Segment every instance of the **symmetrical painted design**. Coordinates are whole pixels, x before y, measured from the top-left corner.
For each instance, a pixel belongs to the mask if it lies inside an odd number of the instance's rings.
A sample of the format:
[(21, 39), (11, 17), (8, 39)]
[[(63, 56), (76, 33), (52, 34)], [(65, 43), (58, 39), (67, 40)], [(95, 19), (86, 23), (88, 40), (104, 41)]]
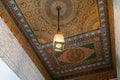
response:
[(84, 33), (86, 32), (95, 30), (100, 28), (100, 24), (98, 11), (97, 2), (96, 0), (65, 0), (34, 0), (30, 2), (31, 1), (23, 0), (15, 0), (23, 15), (26, 19), (26, 21), (29, 25), (29, 26), (33, 32), (36, 38), (39, 42), (40, 44), (44, 44), (49, 43), (53, 41), (53, 38), (57, 31), (57, 9), (56, 11), (57, 6), (61, 7), (60, 14), (60, 28), (62, 33), (65, 37), (65, 38), (77, 35), (78, 34)]
[[(83, 62), (84, 60), (88, 60), (93, 59), (97, 57), (96, 54), (94, 43), (91, 43), (89, 44), (75, 48), (68, 49), (62, 52), (54, 53), (53, 54), (56, 58), (57, 61), (59, 65), (66, 65), (69, 64), (67, 65), (79, 62)], [(43, 51), (49, 54), (52, 54), (53, 50), (52, 52), (52, 48), (46, 48), (48, 49), (43, 49)]]
[[(53, 6), (56, 6), (57, 3), (54, 3), (54, 0), (49, 0), (51, 1), (46, 0), (42, 2), (46, 4), (46, 5), (47, 6), (41, 5), (42, 1), (36, 0), (34, 2), (35, 6), (40, 5), (40, 6), (44, 6), (45, 10), (44, 8), (43, 14), (41, 11), (42, 9), (41, 9), (36, 12), (38, 12), (40, 11), (39, 15), (42, 14), (39, 23), (40, 21), (40, 25), (43, 24), (40, 28), (38, 28), (38, 24), (35, 20), (31, 18), (32, 16), (31, 12), (27, 10), (33, 9), (33, 12), (35, 7), (31, 8), (30, 5), (31, 2), (32, 4), (32, 0), (14, 0), (8, 0), (10, 1), (5, 0), (9, 8), (13, 13), (18, 21), (22, 26), (22, 28), (25, 32), (27, 37), (30, 39), (31, 43), (38, 52), (42, 60), (46, 66), (47, 68), (55, 79), (58, 79), (62, 77), (65, 78), (69, 78), (72, 74), (73, 78), (75, 76), (89, 75), (88, 74), (101, 72), (106, 71), (112, 69), (112, 63), (109, 40), (109, 36), (107, 32), (109, 32), (108, 28), (110, 27), (107, 25), (106, 8), (105, 0), (85, 0), (83, 1), (79, 0), (74, 1), (70, 0), (70, 2), (66, 2), (74, 6), (76, 3), (76, 1), (77, 1), (77, 5), (75, 7), (77, 6), (80, 10), (75, 11), (76, 14), (74, 15), (80, 15), (80, 11), (88, 10), (88, 12), (90, 12), (89, 9), (91, 10), (91, 14), (86, 15), (87, 11), (81, 13), (85, 13), (80, 17), (85, 17), (79, 20), (80, 19), (77, 19), (81, 16), (75, 16), (78, 18), (73, 19), (72, 17), (73, 21), (71, 22), (69, 21), (65, 23), (61, 23), (63, 24), (60, 26), (64, 26), (65, 29), (62, 29), (63, 27), (61, 29), (63, 33), (68, 31), (66, 30), (67, 29), (71, 31), (71, 35), (68, 34), (64, 36), (68, 37), (65, 39), (65, 51), (62, 53), (57, 53), (52, 50), (52, 43), (41, 44), (46, 40), (39, 40), (42, 37), (44, 39), (43, 36), (37, 37), (37, 34), (42, 35), (47, 35), (49, 33), (45, 34), (41, 32), (43, 31), (44, 32), (50, 31), (53, 33), (48, 37), (51, 37), (49, 40), (51, 41), (53, 34), (56, 32), (51, 30), (55, 30), (56, 28), (55, 26), (49, 27), (47, 27), (47, 25), (51, 25), (49, 21), (45, 20), (49, 18), (52, 19), (54, 19), (57, 17), (55, 16), (51, 18), (50, 17), (50, 15), (54, 14), (55, 15), (57, 14), (52, 13), (48, 14), (48, 12), (45, 12), (50, 8), (46, 7), (48, 8), (45, 7), (51, 5), (52, 5), (52, 1), (53, 2)], [(85, 21), (84, 26), (83, 25), (79, 25), (79, 27), (76, 27), (70, 26), (72, 25), (76, 26), (78, 22), (79, 23), (83, 21)], [(34, 27), (30, 27), (33, 26), (33, 23), (31, 25), (30, 21), (35, 23), (37, 25)], [(56, 25), (56, 21), (53, 20), (53, 24)], [(83, 5), (82, 2), (85, 2), (87, 6)], [(25, 9), (28, 5), (30, 9)], [(93, 23), (89, 22), (89, 19), (91, 22), (91, 18)], [(64, 1), (65, 0), (60, 0), (62, 5), (62, 1)], [(73, 54), (74, 52), (78, 54), (75, 55)], [(65, 20), (63, 16), (63, 21)], [(72, 24), (67, 24), (70, 22)], [(76, 30), (79, 29), (82, 28), (81, 30)], [(73, 9), (74, 12), (74, 7), (72, 7)], [(43, 22), (41, 19), (44, 19)], [(86, 26), (85, 23), (88, 23)], [(65, 27), (66, 26), (70, 28), (67, 28)], [(71, 27), (73, 27), (72, 29), (70, 29)], [(52, 10), (54, 11), (53, 7)], [(89, 28), (84, 28), (86, 27), (88, 27)], [(28, 13), (25, 12), (28, 11)], [(47, 23), (47, 24), (45, 23), (46, 21)], [(76, 28), (77, 29), (73, 29), (74, 28)], [(82, 32), (81, 32), (82, 30), (84, 31)], [(70, 57), (73, 56), (75, 57)], [(63, 58), (66, 57), (68, 58)], [(75, 58), (76, 60), (73, 59)]]
[[(88, 60), (96, 57), (95, 51), (94, 48), (94, 44), (92, 43), (90, 44), (89, 44), (76, 48), (69, 49), (61, 53), (56, 53), (55, 56), (57, 59), (59, 63), (59, 64), (64, 65), (74, 63), (81, 62), (88, 59)], [(89, 49), (92, 48), (93, 47), (93, 49)]]

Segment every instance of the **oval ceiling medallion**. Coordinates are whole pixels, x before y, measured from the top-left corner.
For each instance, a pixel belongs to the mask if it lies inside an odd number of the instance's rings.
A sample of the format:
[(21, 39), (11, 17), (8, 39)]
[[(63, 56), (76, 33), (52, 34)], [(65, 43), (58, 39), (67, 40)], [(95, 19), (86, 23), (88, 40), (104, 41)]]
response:
[(43, 18), (49, 23), (54, 25), (58, 24), (57, 23), (58, 14), (56, 13), (58, 13), (56, 8), (59, 6), (60, 8), (61, 6), (60, 17), (60, 22), (61, 26), (63, 24), (65, 24), (69, 22), (73, 20), (71, 19), (74, 19), (77, 12), (77, 5), (75, 4), (77, 4), (75, 0), (42, 0), (41, 3), (41, 10)]

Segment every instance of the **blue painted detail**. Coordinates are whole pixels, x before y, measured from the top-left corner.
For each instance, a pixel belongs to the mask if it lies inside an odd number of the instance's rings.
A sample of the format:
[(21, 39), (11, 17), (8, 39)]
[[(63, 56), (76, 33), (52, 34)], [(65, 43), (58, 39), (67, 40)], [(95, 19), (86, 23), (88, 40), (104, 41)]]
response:
[(103, 12), (99, 15), (105, 17), (104, 13)]
[(24, 26), (28, 24), (24, 23), (26, 22), (22, 22), (22, 23)]
[(108, 48), (106, 47), (108, 46), (104, 44), (104, 49)]
[(35, 45), (37, 42), (37, 41), (34, 37), (32, 40), (34, 43)]
[(38, 50), (41, 50), (42, 49), (40, 45), (36, 46)]
[(29, 29), (28, 33), (30, 37), (30, 34), (32, 34), (32, 31)]
[[(100, 14), (104, 13), (104, 10), (100, 10)], [(101, 7), (105, 5), (103, 4), (100, 5)]]
[(18, 9), (15, 5), (14, 10), (18, 10)]
[(110, 63), (110, 61), (106, 61), (106, 64)]
[(23, 22), (21, 23), (25, 22), (23, 18), (19, 21)]
[(19, 16), (22, 16), (22, 14), (20, 13), (16, 14)]
[(102, 29), (103, 34), (104, 33), (106, 32), (106, 28), (104, 26)]
[(27, 24), (23, 26), (25, 27), (23, 28), (28, 29), (29, 28)]
[(11, 4), (13, 8), (17, 6), (15, 4)]
[(74, 40), (78, 39), (76, 38), (78, 37), (74, 37)]
[(100, 11), (104, 10), (104, 6), (100, 6)]
[(31, 30), (29, 29), (25, 30), (28, 32), (31, 32)]
[(14, 2), (14, 0), (9, 0), (12, 5)]
[(39, 53), (44, 54), (42, 49), (38, 51), (41, 52)]
[[(20, 13), (18, 9), (14, 11), (16, 12), (16, 14)], [(21, 15), (21, 17), (22, 17), (22, 16)]]
[(80, 38), (82, 38), (81, 34), (79, 37)]
[[(33, 41), (36, 41), (35, 45), (38, 46), (40, 44), (36, 42), (38, 41), (36, 39)], [(43, 47), (42, 46), (42, 48), (43, 48)]]
[[(106, 40), (104, 40), (104, 43), (108, 43), (108, 41)], [(105, 35), (104, 37), (106, 39), (107, 39)]]
[(27, 24), (25, 27), (24, 25), (24, 29), (27, 30), (25, 31), (30, 30)]
[(45, 57), (45, 54), (44, 53), (40, 54), (43, 56), (41, 57)]
[(21, 20), (23, 17), (22, 16), (18, 16), (19, 19)]
[(105, 19), (105, 16), (104, 15), (100, 15), (101, 20), (102, 19)]
[[(14, 0), (9, 0), (12, 5), (14, 10), (18, 16), (18, 17), (21, 21), (21, 22), (24, 26), (25, 30), (29, 33), (29, 36), (32, 40), (36, 46), (43, 58), (44, 57), (45, 57), (45, 61), (46, 59), (44, 52), (43, 54), (42, 48), (39, 44), (38, 42), (37, 44), (37, 41), (34, 36), (32, 32), (29, 28), (29, 27), (25, 21), (24, 18), (15, 4)], [(80, 35), (75, 37), (72, 38), (74, 39), (79, 38), (83, 38), (84, 36), (93, 35), (99, 33), (101, 33), (101, 30), (97, 30), (99, 31), (96, 31), (92, 33), (91, 32), (87, 34)], [(100, 5), (101, 10), (100, 8), (101, 18), (101, 22), (103, 20), (104, 22), (104, 17), (103, 12), (104, 14), (104, 9), (103, 5)], [(91, 65), (83, 66), (83, 68), (96, 66), (97, 65), (105, 64), (105, 62), (100, 63), (102, 64), (99, 63)], [(103, 27), (106, 27), (106, 25), (102, 23), (102, 32), (106, 32), (106, 28)], [(104, 0), (99, 0), (99, 4), (104, 4), (103, 1)], [(69, 39), (66, 40), (71, 41), (70, 37)], [(78, 67), (78, 69), (81, 69), (81, 67)], [(52, 45), (47, 45), (48, 47)], [(104, 38), (104, 40), (108, 40), (106, 39)], [(66, 72), (69, 70), (64, 71)], [(47, 65), (50, 66), (52, 65)], [(106, 54), (108, 54), (107, 52)], [(55, 54), (55, 53), (54, 52), (54, 54)], [(58, 71), (58, 73), (59, 73), (59, 72)]]
[[(26, 30), (33, 42), (36, 42), (36, 40), (32, 32), (29, 28), (27, 24), (24, 19), (24, 18), (20, 12), (20, 11), (16, 5), (14, 1), (15, 0), (9, 0), (10, 4), (11, 4), (14, 11), (15, 11), (16, 15), (18, 15), (18, 17), (23, 25), (24, 25), (25, 30)], [(41, 48), (37, 46), (38, 50), (39, 49)]]
[(33, 40), (34, 36), (33, 34), (29, 34), (29, 35)]

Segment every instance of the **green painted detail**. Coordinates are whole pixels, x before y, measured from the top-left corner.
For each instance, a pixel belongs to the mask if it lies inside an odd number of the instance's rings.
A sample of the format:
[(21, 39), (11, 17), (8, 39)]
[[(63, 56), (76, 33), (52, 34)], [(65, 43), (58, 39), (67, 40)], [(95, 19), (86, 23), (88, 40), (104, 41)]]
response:
[(59, 64), (62, 65), (70, 64), (72, 63), (68, 63), (60, 61), (59, 60)]
[[(95, 44), (93, 43), (89, 43), (91, 44), (87, 44), (79, 47), (88, 48), (94, 50), (94, 53), (93, 53), (85, 59), (82, 61), (94, 59), (97, 57), (95, 50)], [(60, 57), (61, 57), (62, 54), (63, 56), (65, 51), (62, 52), (55, 52), (55, 54), (54, 54), (57, 59)], [(61, 65), (65, 65), (72, 64), (72, 62), (67, 62), (59, 61), (58, 59), (58, 63)], [(67, 58), (66, 55), (65, 57)]]
[(96, 58), (96, 53), (94, 53), (85, 60), (88, 60)]
[(89, 43), (91, 44), (87, 44), (80, 47), (83, 47), (91, 49), (95, 49), (94, 43)]

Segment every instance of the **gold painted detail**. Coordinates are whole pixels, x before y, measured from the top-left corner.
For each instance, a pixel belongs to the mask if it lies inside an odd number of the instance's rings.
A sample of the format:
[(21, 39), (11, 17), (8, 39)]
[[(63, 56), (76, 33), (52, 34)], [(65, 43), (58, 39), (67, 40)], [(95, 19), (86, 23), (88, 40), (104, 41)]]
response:
[(98, 10), (97, 1), (95, 0), (61, 0), (27, 0), (15, 0), (17, 4), (24, 16), (30, 27), (35, 35), (35, 36), (38, 40), (40, 44), (43, 44), (48, 43), (53, 41), (53, 38), (56, 33), (57, 29), (57, 12), (56, 8), (58, 4), (61, 8), (60, 25), (60, 29), (62, 33), (65, 37), (65, 38), (68, 37), (74, 36), (79, 34), (95, 30), (100, 28), (100, 24)]

